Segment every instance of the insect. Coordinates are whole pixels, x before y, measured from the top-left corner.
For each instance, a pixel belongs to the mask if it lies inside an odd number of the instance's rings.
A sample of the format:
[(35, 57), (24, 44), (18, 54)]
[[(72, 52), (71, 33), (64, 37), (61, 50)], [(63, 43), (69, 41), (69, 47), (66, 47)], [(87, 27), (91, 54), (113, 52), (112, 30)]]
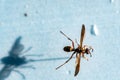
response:
[(20, 43), (22, 37), (20, 35), (15, 41), (13, 45), (11, 50), (9, 51), (9, 55), (7, 56), (2, 58), (1, 61), (3, 65), (4, 63), (4, 65), (0, 72), (0, 80), (4, 80), (9, 76), (12, 71), (19, 73), (22, 77), (24, 80), (25, 78), (25, 76), (19, 71), (14, 69), (19, 68), (28, 68), (35, 69), (35, 67), (31, 66), (23, 66), (26, 64), (30, 62), (36, 61), (31, 59), (29, 61), (28, 59), (27, 61), (26, 56), (30, 56), (28, 55), (21, 56), (23, 55), (24, 52), (25, 53), (31, 49), (31, 47), (30, 47), (26, 50), (23, 52), (24, 46), (24, 45)]
[(71, 39), (65, 34), (61, 31), (59, 32), (62, 34), (70, 41), (72, 42), (72, 46), (66, 46), (62, 49), (66, 52), (73, 52), (69, 59), (66, 61), (61, 65), (56, 68), (56, 71), (58, 69), (71, 60), (75, 53), (76, 55), (76, 64), (74, 76), (77, 76), (78, 72), (79, 74), (80, 69), (80, 65), (81, 57), (85, 58), (88, 62), (88, 58), (84, 56), (86, 55), (84, 54), (90, 54), (90, 58), (91, 56), (92, 58), (91, 51), (93, 52), (93, 48), (90, 46), (84, 45), (83, 47), (83, 41), (85, 33), (85, 25), (83, 24), (82, 26), (80, 39), (80, 43), (79, 45), (76, 39), (75, 42), (77, 43), (78, 47), (76, 48), (74, 47), (74, 43), (72, 39)]

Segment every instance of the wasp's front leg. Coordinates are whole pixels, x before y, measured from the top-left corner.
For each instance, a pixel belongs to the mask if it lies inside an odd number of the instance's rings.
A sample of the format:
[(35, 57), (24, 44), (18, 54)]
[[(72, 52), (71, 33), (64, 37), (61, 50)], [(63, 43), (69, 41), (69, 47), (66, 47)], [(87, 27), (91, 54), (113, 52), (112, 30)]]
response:
[(81, 53), (81, 56), (88, 61), (89, 59), (83, 55), (85, 54), (83, 53)]
[(93, 53), (94, 49), (91, 47), (93, 46), (89, 46), (89, 50), (92, 50)]
[(94, 49), (90, 46), (89, 45), (89, 50), (88, 51), (90, 55), (91, 58), (92, 56), (92, 55), (90, 51), (91, 49), (93, 53)]

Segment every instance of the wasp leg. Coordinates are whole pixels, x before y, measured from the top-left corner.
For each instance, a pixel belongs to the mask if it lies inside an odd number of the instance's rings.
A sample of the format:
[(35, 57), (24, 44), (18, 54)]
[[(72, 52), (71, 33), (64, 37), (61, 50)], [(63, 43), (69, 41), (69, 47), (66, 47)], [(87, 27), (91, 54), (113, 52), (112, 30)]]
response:
[(77, 43), (77, 39), (75, 39), (76, 44), (79, 46), (78, 41)]
[(56, 70), (64, 65), (72, 59), (72, 58), (75, 53), (75, 51), (67, 61), (66, 61), (61, 65), (56, 68)]
[(91, 58), (92, 56), (92, 55), (90, 51), (89, 52)]
[(88, 61), (89, 59), (83, 55), (85, 54), (83, 53), (81, 53), (82, 57)]
[(64, 35), (66, 38), (72, 42), (72, 46), (74, 49), (74, 43), (72, 39), (71, 39), (65, 34), (61, 31), (59, 32)]
[(92, 50), (93, 53), (94, 49), (90, 46), (89, 45), (89, 50)]
[(91, 58), (92, 56), (92, 55), (90, 51), (91, 49), (93, 53), (94, 49), (90, 46), (89, 45), (89, 50), (88, 51), (90, 55)]

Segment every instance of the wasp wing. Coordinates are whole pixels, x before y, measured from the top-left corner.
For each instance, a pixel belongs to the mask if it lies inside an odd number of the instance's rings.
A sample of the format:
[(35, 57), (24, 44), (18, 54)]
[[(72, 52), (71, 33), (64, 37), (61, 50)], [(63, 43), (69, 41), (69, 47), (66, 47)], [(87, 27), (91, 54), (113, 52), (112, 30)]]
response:
[(75, 76), (79, 73), (80, 69), (80, 64), (81, 56), (80, 55), (82, 54), (76, 54), (76, 65), (75, 72), (74, 76)]
[(24, 47), (20, 42), (22, 37), (20, 35), (15, 41), (9, 53), (11, 55), (9, 56), (16, 57), (23, 51)]
[(4, 80), (9, 77), (10, 74), (14, 68), (14, 66), (9, 65), (5, 65), (0, 72), (0, 80)]
[(82, 45), (85, 33), (85, 25), (83, 24), (82, 26), (80, 39), (80, 48), (82, 48)]

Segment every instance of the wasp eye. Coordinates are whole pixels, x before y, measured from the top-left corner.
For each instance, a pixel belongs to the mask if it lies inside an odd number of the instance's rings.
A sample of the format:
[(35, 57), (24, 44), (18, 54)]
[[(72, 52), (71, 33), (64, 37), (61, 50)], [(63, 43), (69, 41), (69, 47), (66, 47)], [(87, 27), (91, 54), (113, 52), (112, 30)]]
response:
[(70, 46), (66, 46), (62, 49), (67, 52), (68, 52), (72, 51), (72, 47)]

